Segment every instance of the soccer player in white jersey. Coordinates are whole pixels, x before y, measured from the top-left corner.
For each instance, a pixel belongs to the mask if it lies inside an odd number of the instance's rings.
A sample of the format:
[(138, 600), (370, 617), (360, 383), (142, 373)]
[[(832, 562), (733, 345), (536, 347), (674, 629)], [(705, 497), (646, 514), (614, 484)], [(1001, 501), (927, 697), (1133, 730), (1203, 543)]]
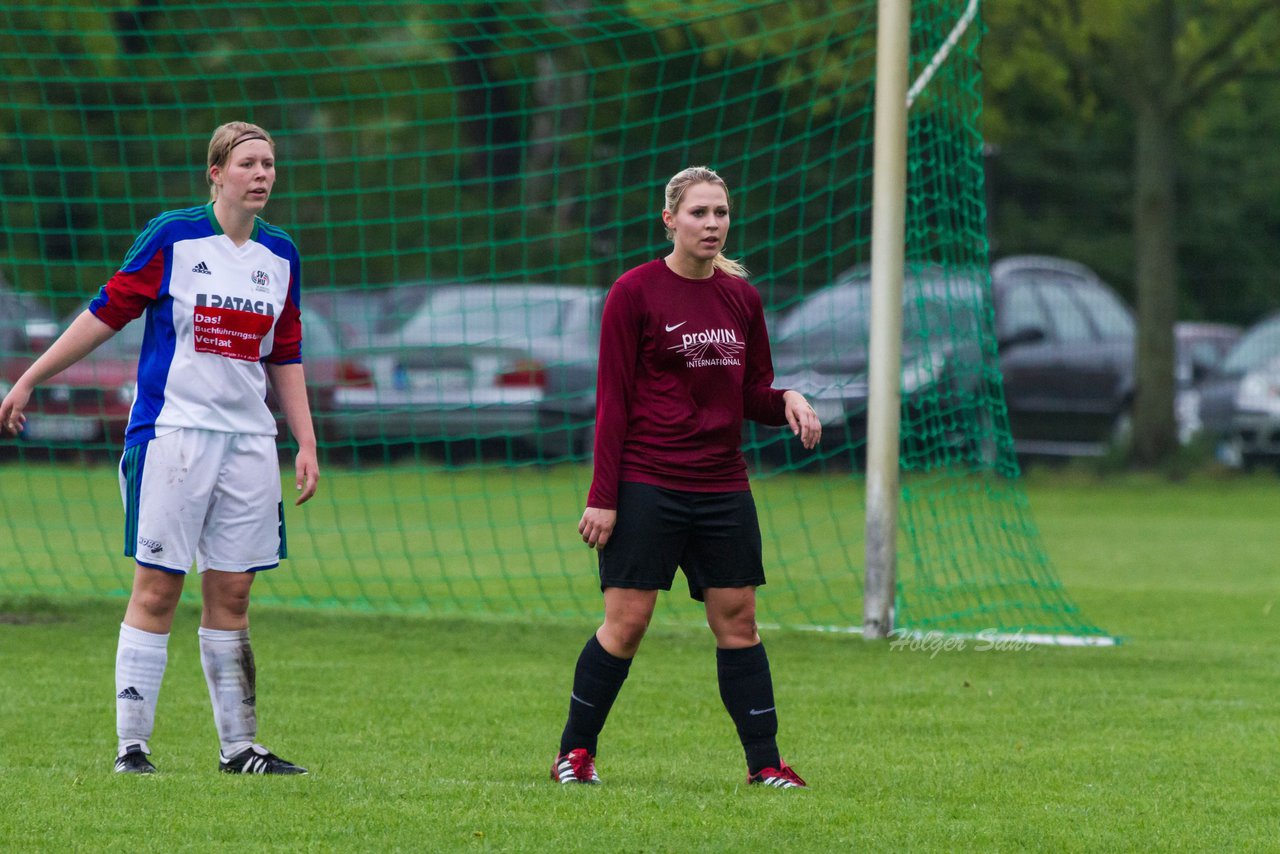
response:
[(275, 148), (271, 135), (256, 125), (236, 121), (217, 127), (209, 143), (206, 175), (212, 199), (208, 205), (162, 213), (138, 237), (122, 265), (68, 329), (25, 372), (0, 405), (0, 434), (15, 435), (23, 430), (25, 408), (35, 387), (87, 355), (129, 322), (143, 316), (146, 329), (119, 476), (125, 509), (125, 554), (137, 560), (132, 590), (120, 631), (116, 664), (117, 752), (113, 770), (122, 773), (154, 773), (150, 748), (157, 697), (165, 667), (169, 635), (187, 572), (194, 563), (200, 575), (202, 596), (199, 645), (220, 745), (220, 770), (227, 773), (302, 774), (307, 771), (257, 744), (255, 665), (248, 630), (249, 593), (256, 572), (276, 567), (286, 555), (275, 420), (265, 401), (268, 377), (299, 450), (296, 457), (297, 505), (314, 496), (320, 474), (301, 357), (300, 257), (289, 235), (257, 217), (269, 199), (276, 175)]

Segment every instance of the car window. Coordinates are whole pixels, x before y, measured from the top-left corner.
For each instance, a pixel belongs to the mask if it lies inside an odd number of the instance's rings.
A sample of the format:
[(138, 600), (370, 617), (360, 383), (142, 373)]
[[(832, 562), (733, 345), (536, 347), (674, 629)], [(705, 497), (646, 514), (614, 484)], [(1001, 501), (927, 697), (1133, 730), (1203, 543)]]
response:
[(1076, 343), (1094, 340), (1094, 334), (1088, 318), (1080, 304), (1074, 299), (1070, 288), (1055, 284), (1043, 284), (1038, 288), (1044, 303), (1048, 320), (1054, 332), (1053, 337), (1058, 341), (1065, 343)]
[(1104, 339), (1130, 339), (1134, 337), (1135, 331), (1134, 321), (1127, 307), (1112, 293), (1101, 288), (1090, 286), (1074, 288), (1074, 294), (1088, 313), (1100, 337)]
[(520, 288), (500, 289), (470, 287), (442, 290), (434, 293), (425, 305), (404, 326), (397, 335), (400, 340), (411, 343), (443, 338), (452, 339), (464, 337), (470, 340), (485, 339), (524, 339), (554, 335), (561, 325), (564, 299), (551, 294), (530, 292)]
[(598, 336), (603, 302), (599, 295), (593, 294), (588, 296), (574, 298), (565, 302), (559, 332), (566, 335), (587, 335)]
[(316, 315), (303, 318), (303, 339), (302, 344), (304, 361), (308, 358), (336, 358), (339, 354), (339, 345), (334, 331), (328, 323)]
[(802, 302), (780, 322), (776, 336), (777, 341), (801, 348), (815, 355), (832, 353), (858, 347), (865, 347), (868, 337), (870, 307), (869, 288), (864, 285), (829, 287), (810, 296)]
[(1038, 296), (1038, 287), (1033, 284), (1026, 283), (1012, 286), (1007, 291), (999, 312), (999, 323), (1002, 335), (1008, 335), (1030, 329), (1038, 329), (1051, 336), (1054, 330), (1048, 319), (1043, 305)]
[[(781, 320), (773, 337), (775, 342), (803, 349), (814, 355), (849, 352), (867, 348), (870, 337), (870, 288), (864, 281), (858, 284), (833, 286), (818, 292), (806, 299)], [(938, 282), (916, 282), (909, 285), (913, 292), (906, 296), (903, 309), (903, 342), (927, 340), (932, 341), (974, 336), (977, 326), (977, 317), (960, 284), (951, 289)]]
[(1267, 366), (1280, 358), (1280, 317), (1261, 323), (1245, 333), (1223, 362), (1222, 371), (1231, 374), (1239, 374)]
[(973, 305), (967, 302), (962, 293), (950, 294), (944, 290), (910, 300), (904, 307), (904, 339), (914, 339), (932, 342), (973, 339), (978, 333), (977, 316)]
[(1180, 383), (1187, 384), (1195, 382), (1199, 377), (1215, 370), (1219, 367), (1229, 349), (1232, 339), (1220, 336), (1195, 338), (1179, 335), (1175, 339), (1175, 377)]

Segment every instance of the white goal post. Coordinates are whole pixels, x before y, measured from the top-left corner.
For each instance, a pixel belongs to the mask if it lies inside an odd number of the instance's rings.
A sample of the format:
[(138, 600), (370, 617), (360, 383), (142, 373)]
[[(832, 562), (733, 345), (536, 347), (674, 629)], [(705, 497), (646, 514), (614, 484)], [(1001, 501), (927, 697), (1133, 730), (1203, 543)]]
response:
[(878, 4), (871, 251), (871, 317), (868, 385), (865, 570), (863, 622), (863, 638), (881, 640), (894, 632), (899, 484), (902, 305), (905, 233), (907, 114), (911, 105), (977, 15), (979, 0), (970, 0), (960, 19), (910, 89), (907, 84), (909, 70), (910, 0), (881, 0)]

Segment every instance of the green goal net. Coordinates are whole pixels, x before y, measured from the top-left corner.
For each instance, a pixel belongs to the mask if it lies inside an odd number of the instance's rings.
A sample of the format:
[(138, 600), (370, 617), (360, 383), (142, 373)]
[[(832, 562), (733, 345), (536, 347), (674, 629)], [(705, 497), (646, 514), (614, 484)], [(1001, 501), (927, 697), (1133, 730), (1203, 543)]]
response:
[[(321, 446), (323, 477), (319, 495), (303, 508), (286, 507), (289, 561), (258, 581), (258, 601), (379, 611), (595, 619), (600, 608), (595, 559), (575, 531), (590, 480), (595, 358), (601, 297), (620, 272), (664, 253), (662, 186), (681, 167), (708, 164), (728, 180), (735, 211), (728, 253), (745, 261), (768, 309), (779, 378), (811, 396), (826, 423), (822, 447), (808, 453), (783, 429), (752, 427), (743, 439), (761, 517), (769, 582), (759, 603), (762, 623), (851, 629), (860, 626), (863, 565), (866, 316), (876, 13), (874, 2), (531, 0), (524, 2), (185, 2), (60, 0), (0, 5), (0, 329), (5, 389), (58, 329), (86, 306), (152, 216), (205, 201), (204, 153), (212, 128), (228, 120), (253, 120), (276, 136), (279, 179), (264, 217), (292, 234), (303, 255), (304, 352)], [(901, 527), (896, 623), (903, 629), (1103, 637), (1076, 610), (1049, 565), (1019, 485), (1003, 404), (989, 302), (980, 135), (979, 22), (962, 32), (910, 109)], [(116, 475), (140, 332), (137, 322), (32, 399), (25, 436), (0, 444), (0, 595), (127, 595), (133, 566), (121, 553), (123, 517)], [(938, 56), (965, 8), (956, 0), (912, 3), (912, 77)], [(691, 623), (701, 615), (686, 596), (666, 597), (658, 619)], [(282, 438), (286, 496), (293, 491), (287, 438)]]

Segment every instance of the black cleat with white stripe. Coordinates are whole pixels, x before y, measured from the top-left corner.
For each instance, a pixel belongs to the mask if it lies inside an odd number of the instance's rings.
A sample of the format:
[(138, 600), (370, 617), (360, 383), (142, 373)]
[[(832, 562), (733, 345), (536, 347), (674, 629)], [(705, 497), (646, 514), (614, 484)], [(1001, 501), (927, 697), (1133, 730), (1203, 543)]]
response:
[(254, 744), (230, 758), (219, 754), (220, 761), (219, 770), (224, 773), (239, 774), (307, 775), (307, 769), (287, 761), (275, 755), (259, 744)]
[(115, 761), (113, 769), (115, 773), (128, 774), (155, 774), (157, 769), (149, 760), (146, 748), (142, 745), (137, 743), (128, 745), (121, 750)]

